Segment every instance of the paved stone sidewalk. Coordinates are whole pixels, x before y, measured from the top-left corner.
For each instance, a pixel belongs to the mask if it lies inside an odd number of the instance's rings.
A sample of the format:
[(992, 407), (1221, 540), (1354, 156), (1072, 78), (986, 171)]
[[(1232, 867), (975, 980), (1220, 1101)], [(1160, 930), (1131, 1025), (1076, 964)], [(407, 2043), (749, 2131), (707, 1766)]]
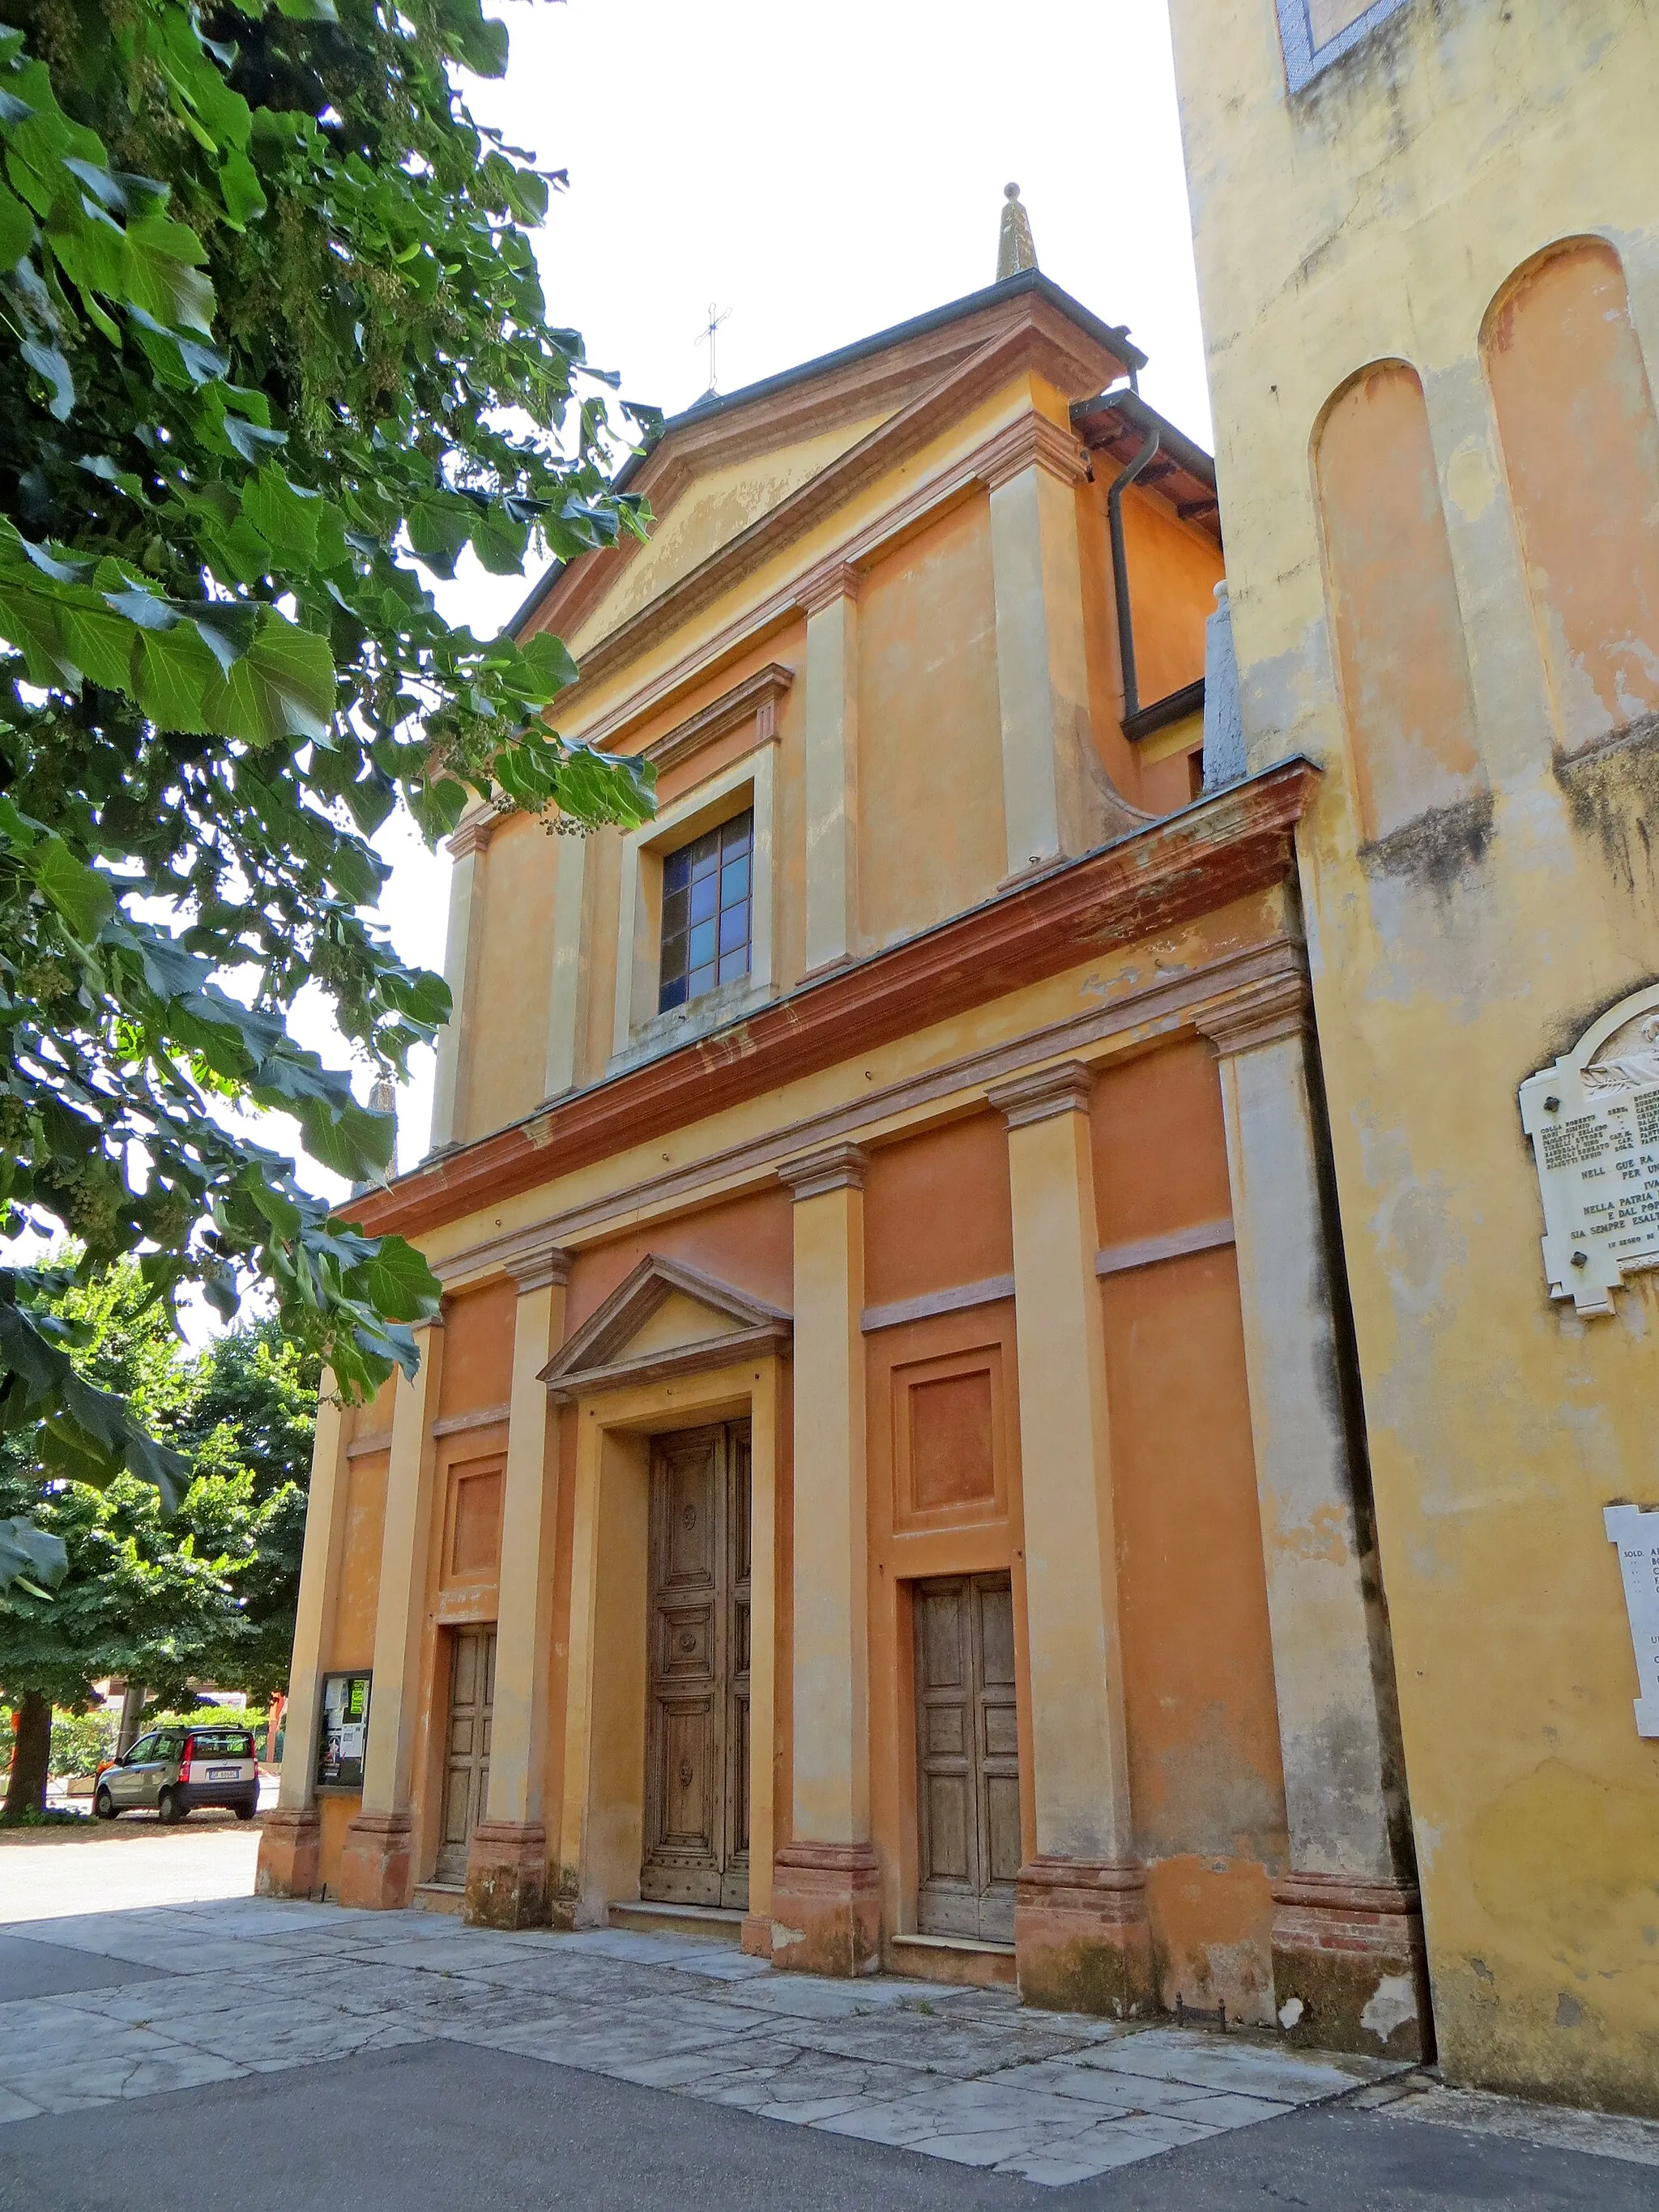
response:
[[(1358, 2058), (1322, 2062), (1285, 2053), (1269, 2039), (1115, 2025), (1021, 2008), (1012, 1995), (882, 1978), (848, 1985), (792, 1977), (717, 1945), (624, 1931), (490, 1935), (437, 1915), (355, 1912), (331, 1906), (246, 1899), (14, 1923), (0, 1931), (0, 2121), (58, 2113), (436, 2039), (471, 2044), (1042, 2182), (1064, 2185), (1358, 2090), (1401, 2070)], [(29, 1996), (31, 1954), (49, 1946), (78, 1954), (77, 1989)]]

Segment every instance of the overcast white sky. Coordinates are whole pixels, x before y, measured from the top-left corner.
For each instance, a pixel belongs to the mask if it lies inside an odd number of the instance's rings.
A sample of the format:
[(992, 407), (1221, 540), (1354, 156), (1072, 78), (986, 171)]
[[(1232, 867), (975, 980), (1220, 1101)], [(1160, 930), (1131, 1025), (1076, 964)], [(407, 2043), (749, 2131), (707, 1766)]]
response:
[[(1209, 422), (1168, 30), (1164, 0), (840, 0), (836, 7), (780, 7), (775, 0), (507, 0), (512, 55), (505, 80), (472, 88), (477, 115), (570, 179), (551, 209), (539, 252), (552, 316), (584, 331), (591, 361), (620, 372), (625, 394), (678, 411), (707, 386), (707, 352), (694, 343), (713, 301), (731, 313), (719, 332), (720, 386), (728, 392), (945, 303), (993, 280), (1004, 182), (1019, 182), (1043, 270), (1106, 321), (1126, 321), (1151, 361), (1141, 386), (1149, 399), (1207, 447)], [(380, 842), (396, 866), (382, 912), (404, 957), (441, 967), (447, 869), (395, 826)], [(528, 585), (474, 574), (445, 592), (447, 609), (488, 634), (512, 612)], [(400, 1100), (400, 1164), (411, 1166), (425, 1149), (430, 1115), (431, 1054)], [(312, 1023), (307, 1038), (333, 1057), (324, 1027)]]

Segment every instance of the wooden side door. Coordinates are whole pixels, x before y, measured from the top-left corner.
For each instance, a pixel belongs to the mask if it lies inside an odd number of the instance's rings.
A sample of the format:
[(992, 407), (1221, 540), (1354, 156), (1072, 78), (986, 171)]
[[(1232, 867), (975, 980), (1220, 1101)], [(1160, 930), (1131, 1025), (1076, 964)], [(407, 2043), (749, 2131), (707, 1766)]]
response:
[(487, 1798), (492, 1723), (496, 1632), (494, 1626), (453, 1631), (451, 1637), (450, 1692), (440, 1840), (434, 1879), (441, 1883), (460, 1884), (465, 1881), (468, 1849), (473, 1827), (483, 1815)]
[(1012, 1942), (1015, 1881), (1022, 1860), (1012, 1590), (1006, 1573), (918, 1582), (913, 1594), (918, 1771), (919, 1932), (998, 1942)]
[(750, 1491), (748, 1425), (726, 1425), (662, 1437), (653, 1443), (651, 1477), (645, 1827), (641, 1893), (647, 1901), (746, 1909), (748, 1892)]
[(720, 1904), (729, 1909), (747, 1910), (749, 1896), (750, 1729), (751, 1460), (750, 1429), (747, 1425), (732, 1425), (726, 1431), (727, 1552), (730, 1562), (730, 1588), (725, 1607), (730, 1625), (727, 1640), (725, 1808), (726, 1852), (722, 1871)]

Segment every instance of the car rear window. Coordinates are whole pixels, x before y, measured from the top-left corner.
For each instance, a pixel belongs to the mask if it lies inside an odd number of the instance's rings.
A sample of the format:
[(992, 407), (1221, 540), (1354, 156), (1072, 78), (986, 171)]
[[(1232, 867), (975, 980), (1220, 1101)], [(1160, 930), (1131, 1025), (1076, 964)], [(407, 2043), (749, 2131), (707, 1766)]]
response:
[(191, 1741), (192, 1759), (247, 1759), (254, 1756), (251, 1736), (244, 1730), (216, 1729), (193, 1732)]

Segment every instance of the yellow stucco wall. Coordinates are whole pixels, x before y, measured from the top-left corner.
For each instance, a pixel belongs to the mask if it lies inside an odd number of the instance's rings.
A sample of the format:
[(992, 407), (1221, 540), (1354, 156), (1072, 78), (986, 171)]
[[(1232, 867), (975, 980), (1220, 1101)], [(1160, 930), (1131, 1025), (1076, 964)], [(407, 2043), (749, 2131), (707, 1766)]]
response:
[[(1605, 239), (1622, 261), (1632, 336), (1615, 384), (1607, 347), (1574, 349), (1564, 328), (1544, 359), (1570, 402), (1552, 422), (1563, 459), (1538, 497), (1562, 500), (1585, 559), (1620, 532), (1619, 617), (1651, 669), (1659, 641), (1631, 576), (1652, 553), (1653, 513), (1631, 534), (1629, 482), (1645, 435), (1628, 365), (1633, 349), (1659, 373), (1659, 242), (1651, 134), (1659, 17), (1616, 0), (1559, 9), (1538, 0), (1414, 0), (1297, 97), (1288, 95), (1272, 0), (1171, 0), (1246, 729), (1253, 765), (1301, 750), (1327, 771), (1300, 841), (1302, 878), (1425, 1903), (1439, 2045), (1449, 2075), (1569, 2100), (1659, 2110), (1659, 1745), (1635, 1735), (1632, 1643), (1601, 1507), (1617, 1499), (1659, 1507), (1651, 1417), (1659, 1376), (1659, 1290), (1652, 1275), (1630, 1279), (1610, 1319), (1583, 1321), (1549, 1298), (1538, 1249), (1543, 1218), (1516, 1087), (1659, 967), (1659, 901), (1642, 822), (1659, 790), (1650, 723), (1587, 756), (1545, 653), (1595, 679), (1601, 641), (1573, 643), (1514, 520), (1528, 470), (1504, 441), (1480, 345), (1483, 325), (1514, 276), (1558, 240)], [(1369, 843), (1353, 745), (1388, 746), (1389, 712), (1358, 697), (1331, 629), (1315, 447), (1325, 410), (1360, 370), (1401, 362), (1420, 380), (1432, 460), (1422, 496), (1438, 495), (1467, 659), (1474, 752), (1451, 794), (1425, 775), (1415, 815), (1396, 789)], [(1444, 739), (1444, 699), (1423, 714)]]

